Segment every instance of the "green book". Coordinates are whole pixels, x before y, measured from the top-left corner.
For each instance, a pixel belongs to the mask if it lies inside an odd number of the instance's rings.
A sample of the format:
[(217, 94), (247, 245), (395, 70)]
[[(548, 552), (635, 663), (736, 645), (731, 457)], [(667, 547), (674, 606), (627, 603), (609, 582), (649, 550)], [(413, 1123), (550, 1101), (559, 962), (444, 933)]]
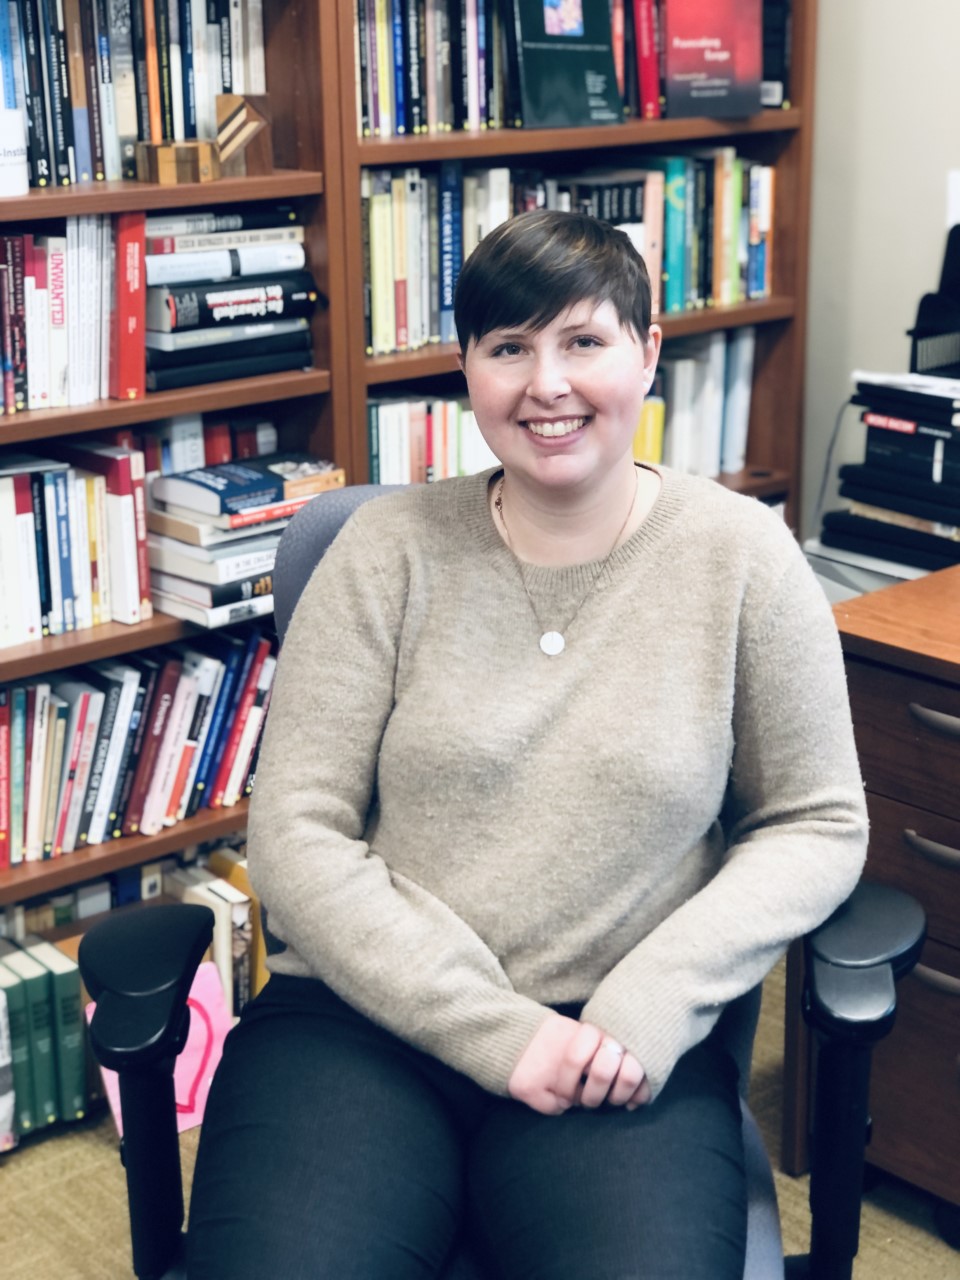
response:
[(53, 1023), (52, 979), (48, 970), (36, 960), (7, 940), (0, 939), (0, 961), (22, 979), (26, 995), (27, 1019), (29, 1034), (29, 1055), (35, 1102), (35, 1123), (37, 1128), (56, 1122), (59, 1117)]
[(86, 1112), (86, 1052), (79, 966), (67, 955), (51, 943), (38, 937), (28, 936), (21, 944), (26, 954), (40, 963), (51, 975), (52, 991), (54, 1042), (60, 1119), (74, 1120), (83, 1118)]
[(21, 1135), (32, 1131), (35, 1126), (36, 1111), (34, 1103), (34, 1091), (30, 1065), (29, 1038), (25, 985), (22, 979), (0, 961), (0, 989), (5, 993), (9, 1029), (13, 1091), (15, 1096), (14, 1120), (17, 1133)]

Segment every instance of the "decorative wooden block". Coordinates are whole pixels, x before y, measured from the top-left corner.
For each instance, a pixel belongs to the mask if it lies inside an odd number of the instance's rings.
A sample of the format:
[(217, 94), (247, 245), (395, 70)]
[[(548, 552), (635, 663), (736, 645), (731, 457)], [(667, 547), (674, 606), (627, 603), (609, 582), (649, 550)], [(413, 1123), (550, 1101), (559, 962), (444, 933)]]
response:
[(158, 144), (138, 142), (136, 148), (137, 177), (139, 181), (168, 185), (205, 182), (217, 179), (222, 175), (218, 148), (216, 142), (207, 140), (192, 140), (187, 142)]
[(258, 176), (273, 173), (272, 124), (268, 98), (263, 95), (220, 94), (216, 99), (217, 127), (217, 140), (223, 172), (231, 176)]

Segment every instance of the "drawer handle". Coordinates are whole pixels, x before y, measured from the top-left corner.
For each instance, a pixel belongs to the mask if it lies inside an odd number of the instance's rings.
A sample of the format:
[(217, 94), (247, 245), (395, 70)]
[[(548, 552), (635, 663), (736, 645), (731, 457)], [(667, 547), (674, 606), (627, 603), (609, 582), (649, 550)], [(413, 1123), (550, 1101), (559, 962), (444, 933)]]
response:
[(911, 701), (908, 705), (909, 712), (926, 727), (949, 737), (960, 738), (960, 718), (949, 714), (931, 709)]
[(950, 868), (960, 868), (960, 851), (951, 847), (918, 835), (914, 830), (904, 828), (903, 835), (905, 840), (910, 847), (931, 861)]
[(960, 998), (960, 979), (924, 965), (917, 964), (913, 971), (914, 976), (923, 984), (943, 994)]

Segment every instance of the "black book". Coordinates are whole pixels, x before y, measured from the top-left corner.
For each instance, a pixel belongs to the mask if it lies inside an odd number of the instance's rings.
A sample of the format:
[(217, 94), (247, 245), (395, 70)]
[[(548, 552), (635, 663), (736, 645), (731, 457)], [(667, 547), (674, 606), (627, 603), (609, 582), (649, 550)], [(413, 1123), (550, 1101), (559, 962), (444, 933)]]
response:
[(938, 483), (904, 473), (900, 470), (890, 470), (859, 463), (841, 464), (839, 475), (841, 480), (875, 492), (879, 496), (886, 493), (891, 499), (906, 496), (929, 503), (944, 503), (960, 508), (960, 484)]
[(40, 0), (40, 4), (46, 41), (45, 85), (49, 101), (54, 170), (57, 185), (67, 186), (75, 183), (77, 178), (74, 142), (74, 133), (65, 22), (62, 7), (53, 0)]
[(884, 541), (880, 538), (858, 536), (824, 528), (820, 535), (820, 542), (824, 546), (855, 553), (931, 571), (952, 567), (954, 562), (946, 559), (942, 556)]
[(294, 271), (288, 273), (243, 277), (235, 280), (148, 287), (146, 291), (146, 328), (164, 332), (217, 326), (235, 321), (248, 322), (311, 315), (319, 298), (316, 285), (309, 271)]
[(150, 577), (155, 589), (171, 596), (178, 597), (205, 608), (213, 608), (245, 601), (273, 593), (273, 574), (267, 573), (234, 582), (218, 584), (207, 584), (154, 571)]
[(160, 112), (163, 141), (170, 141), (174, 140), (173, 88), (170, 53), (170, 26), (167, 0), (158, 0), (155, 4), (155, 17), (157, 58), (159, 77)]
[(828, 539), (838, 537), (857, 540), (863, 544), (872, 544), (875, 549), (848, 547), (862, 550), (867, 554), (931, 569), (946, 567), (960, 562), (960, 543), (935, 535), (852, 514), (846, 511), (825, 512), (820, 540), (829, 546), (843, 545)]
[(194, 63), (193, 28), (192, 9), (194, 3), (202, 4), (205, 0), (173, 0), (178, 6), (184, 124), (184, 137), (188, 140), (197, 138), (196, 94)]
[(151, 391), (167, 390), (227, 380), (309, 368), (313, 360), (308, 352), (293, 351), (264, 356), (238, 356), (233, 359), (152, 371), (148, 370), (146, 374), (146, 390)]
[(913, 435), (932, 436), (945, 440), (960, 443), (960, 414), (956, 415), (958, 419), (957, 425), (947, 422), (944, 415), (942, 420), (938, 420), (935, 414), (929, 420), (914, 411), (908, 414), (901, 412), (892, 412), (889, 406), (878, 407), (873, 403), (869, 408), (865, 408), (860, 416), (865, 425), (907, 436)]
[(150, 712), (162, 664), (150, 654), (133, 654), (125, 660), (140, 672), (141, 680), (135, 711), (139, 708), (139, 718), (133, 730), (131, 747), (124, 763), (121, 782), (116, 801), (116, 817), (113, 823), (112, 833), (114, 837), (121, 835), (124, 816), (130, 797), (138, 763), (149, 724)]
[(122, 681), (90, 667), (85, 667), (80, 670), (81, 678), (104, 692), (104, 705), (91, 762), (89, 778), (81, 812), (77, 836), (77, 846), (87, 843), (94, 811), (96, 805), (122, 690)]
[(514, 0), (498, 0), (499, 23), (504, 73), (503, 95), (504, 93), (503, 123), (504, 127), (522, 127), (524, 123), (522, 98), (520, 86), (520, 70), (516, 19), (514, 11)]
[(232, 92), (233, 79), (232, 74), (232, 57), (230, 15), (230, 0), (208, 0), (208, 23), (218, 27), (220, 35), (220, 49), (222, 88), (223, 93), (227, 94)]
[(286, 352), (310, 353), (311, 347), (311, 335), (307, 328), (290, 333), (283, 333), (250, 341), (231, 343), (227, 341), (211, 346), (195, 346), (173, 351), (164, 351), (151, 348), (146, 349), (146, 368), (148, 372), (185, 368), (189, 366), (245, 360)]
[(139, 140), (146, 142), (158, 142), (162, 139), (153, 139), (151, 131), (147, 64), (147, 43), (143, 0), (131, 0), (130, 8), (131, 20), (131, 31)]
[(960, 426), (960, 400), (952, 397), (916, 392), (858, 381), (852, 403), (878, 413), (909, 420), (922, 421), (929, 425)]
[(41, 631), (43, 635), (49, 635), (49, 624), (52, 605), (52, 594), (48, 540), (47, 536), (44, 473), (34, 472), (30, 475), (32, 505), (35, 533), (41, 618)]
[(868, 427), (866, 435), (865, 462), (869, 465), (911, 475), (929, 482), (960, 483), (960, 445), (931, 435), (906, 434), (875, 427)]
[(417, 135), (426, 129), (424, 69), (424, 54), (421, 44), (421, 12), (425, 12), (425, 0), (403, 0), (401, 15), (404, 53), (406, 133)]
[(44, 86), (45, 38), (39, 15), (38, 0), (19, 0), (18, 10), (21, 35), (21, 49), (24, 71), (24, 85), (26, 101), (28, 155), (31, 186), (46, 187), (54, 183), (51, 132), (48, 104)]
[(960, 502), (952, 504), (945, 499), (937, 504), (908, 495), (895, 493), (888, 490), (876, 489), (844, 479), (839, 488), (840, 496), (871, 507), (880, 508), (922, 520), (953, 527), (960, 525)]
[[(106, 178), (105, 152), (100, 94), (100, 75), (99, 42), (93, 6), (88, 0), (80, 0), (79, 8), (87, 102), (87, 117), (90, 151), (94, 180), (101, 181)], [(100, 0), (105, 17), (106, 5)], [(105, 32), (104, 38), (109, 40), (109, 33)]]
[(576, 19), (568, 22), (565, 9), (546, 9), (542, 0), (513, 0), (512, 6), (516, 32), (516, 46), (524, 127), (571, 127), (620, 123), (622, 119), (622, 104), (616, 82), (609, 7), (604, 3), (583, 4)]

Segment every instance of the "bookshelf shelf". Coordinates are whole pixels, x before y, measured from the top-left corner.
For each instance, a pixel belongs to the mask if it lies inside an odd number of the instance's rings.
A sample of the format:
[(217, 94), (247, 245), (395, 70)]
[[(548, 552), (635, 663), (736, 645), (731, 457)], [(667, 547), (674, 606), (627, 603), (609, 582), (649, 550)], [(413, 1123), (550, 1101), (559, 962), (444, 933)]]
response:
[(327, 393), (331, 390), (331, 375), (327, 370), (313, 369), (211, 383), (170, 391), (150, 393), (142, 400), (125, 401), (117, 400), (98, 401), (72, 409), (25, 412), (5, 421), (0, 432), (0, 443), (6, 445), (114, 428), (157, 420), (179, 414), (224, 410)]
[(727, 141), (757, 134), (786, 133), (798, 130), (803, 122), (803, 113), (798, 107), (782, 110), (768, 110), (747, 119), (730, 121), (695, 118), (652, 121), (627, 121), (621, 124), (573, 129), (506, 129), (356, 140), (357, 161), (364, 167), (384, 166), (456, 159), (490, 159), (499, 157), (547, 154), (566, 152), (577, 153), (616, 148), (661, 146), (690, 142)]
[(32, 221), (88, 214), (107, 214), (143, 210), (150, 212), (188, 207), (244, 203), (260, 200), (274, 201), (320, 195), (324, 190), (324, 175), (320, 171), (283, 169), (266, 176), (245, 178), (224, 178), (215, 182), (184, 184), (169, 186), (131, 181), (118, 181), (31, 190), (26, 196), (0, 198), (0, 222)]
[[(655, 317), (667, 339), (753, 324), (763, 324), (791, 319), (795, 311), (794, 298), (786, 296), (776, 296), (764, 300), (679, 314)], [(457, 371), (458, 347), (454, 344), (437, 344), (416, 350), (367, 358), (363, 368), (368, 387), (453, 373)]]
[(187, 846), (219, 838), (243, 829), (246, 825), (249, 801), (243, 800), (233, 807), (199, 811), (195, 816), (168, 828), (156, 836), (132, 836), (113, 840), (44, 861), (25, 863), (0, 871), (0, 905), (25, 901), (175, 852)]

